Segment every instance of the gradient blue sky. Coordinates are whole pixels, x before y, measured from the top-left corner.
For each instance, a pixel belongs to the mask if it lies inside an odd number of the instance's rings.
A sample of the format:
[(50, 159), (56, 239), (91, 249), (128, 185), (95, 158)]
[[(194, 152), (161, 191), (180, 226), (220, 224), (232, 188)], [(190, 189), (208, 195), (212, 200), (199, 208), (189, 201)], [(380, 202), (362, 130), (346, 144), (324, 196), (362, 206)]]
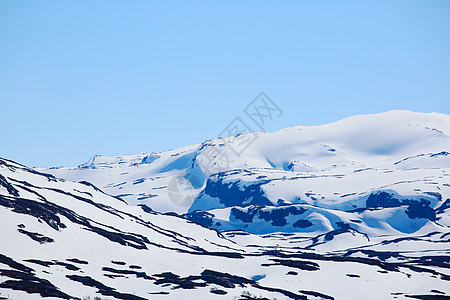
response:
[(270, 123), (266, 130), (271, 132), (293, 125), (315, 125), (332, 122), (347, 116), (399, 109), (450, 114), (450, 1), (144, 1), (4, 1), (0, 1), (0, 156), (31, 166), (75, 166), (87, 160), (94, 154), (119, 155), (170, 149), (216, 137), (260, 91), (265, 91), (284, 111), (283, 116)]

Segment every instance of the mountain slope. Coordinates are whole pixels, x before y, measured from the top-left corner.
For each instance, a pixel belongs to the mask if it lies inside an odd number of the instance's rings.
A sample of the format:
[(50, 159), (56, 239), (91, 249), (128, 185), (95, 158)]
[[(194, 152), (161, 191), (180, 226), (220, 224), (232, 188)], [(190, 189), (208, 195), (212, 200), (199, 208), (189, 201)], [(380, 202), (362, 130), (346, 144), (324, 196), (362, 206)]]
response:
[(63, 168), (41, 169), (56, 176), (76, 181), (85, 180), (92, 182), (108, 193), (119, 197), (131, 205), (144, 204), (159, 212), (175, 212), (206, 226), (220, 230), (243, 229), (254, 233), (295, 232), (318, 234), (340, 229), (345, 226), (369, 235), (414, 233), (424, 229), (449, 225), (444, 209), (446, 200), (450, 198), (450, 116), (434, 113), (427, 114), (404, 111), (391, 111), (386, 113), (350, 117), (337, 122), (320, 126), (296, 126), (273, 133), (254, 133), (210, 141), (170, 151), (114, 157), (97, 156), (77, 168)]
[[(364, 299), (385, 299), (395, 297), (411, 297), (421, 299), (432, 299), (449, 293), (450, 266), (448, 245), (450, 236), (448, 227), (440, 227), (426, 235), (410, 234), (367, 238), (362, 234), (347, 228), (311, 238), (299, 233), (283, 233), (264, 235), (254, 235), (240, 231), (219, 233), (178, 217), (156, 213), (146, 207), (130, 206), (118, 199), (107, 195), (90, 184), (65, 181), (0, 158), (0, 216), (2, 232), (0, 251), (0, 297), (16, 299), (39, 299), (43, 297), (66, 299), (98, 296), (109, 299), (179, 299), (183, 297), (199, 299), (226, 298), (250, 299), (249, 294), (268, 298), (287, 299), (351, 299), (357, 296)], [(359, 246), (349, 246), (349, 241), (354, 244), (363, 243)]]

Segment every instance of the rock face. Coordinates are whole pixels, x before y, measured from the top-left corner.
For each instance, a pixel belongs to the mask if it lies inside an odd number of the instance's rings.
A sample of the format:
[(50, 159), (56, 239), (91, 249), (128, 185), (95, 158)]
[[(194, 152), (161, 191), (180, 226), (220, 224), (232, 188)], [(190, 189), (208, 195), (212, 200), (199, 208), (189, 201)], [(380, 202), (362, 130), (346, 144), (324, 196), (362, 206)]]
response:
[(202, 191), (197, 197), (194, 202), (190, 207), (189, 211), (205, 210), (204, 203), (209, 201), (204, 199), (209, 199), (213, 198), (218, 200), (218, 204), (211, 207), (209, 209), (224, 207), (259, 205), (272, 205), (272, 202), (267, 197), (261, 186), (262, 185), (268, 182), (267, 180), (254, 182), (244, 182), (238, 179), (230, 181), (227, 180), (227, 172), (214, 174), (207, 180), (205, 188)]

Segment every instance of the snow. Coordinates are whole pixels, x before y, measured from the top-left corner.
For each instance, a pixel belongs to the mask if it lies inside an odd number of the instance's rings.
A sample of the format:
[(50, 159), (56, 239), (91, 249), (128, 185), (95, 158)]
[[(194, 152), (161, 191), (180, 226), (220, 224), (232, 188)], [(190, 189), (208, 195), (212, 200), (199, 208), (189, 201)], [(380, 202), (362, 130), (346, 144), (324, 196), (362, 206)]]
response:
[[(337, 299), (384, 299), (417, 295), (440, 295), (435, 290), (450, 295), (450, 289), (445, 277), (450, 275), (448, 263), (450, 234), (449, 209), (441, 206), (450, 196), (450, 116), (434, 113), (424, 114), (405, 111), (391, 111), (380, 114), (350, 117), (337, 122), (320, 126), (296, 126), (273, 133), (256, 133), (257, 138), (239, 157), (230, 149), (232, 139), (214, 140), (173, 150), (112, 157), (98, 155), (76, 168), (29, 169), (11, 161), (0, 159), (0, 173), (6, 180), (0, 187), (0, 216), (2, 227), (0, 254), (33, 270), (30, 274), (8, 264), (0, 257), (0, 297), (10, 296), (14, 299), (41, 299), (37, 291), (28, 293), (8, 287), (13, 271), (49, 281), (55, 289), (73, 297), (94, 296), (110, 299), (115, 298), (95, 287), (85, 285), (66, 276), (88, 276), (119, 293), (154, 299), (172, 299), (187, 298), (206, 299), (239, 297), (243, 292), (279, 299), (306, 297), (314, 299), (312, 292), (331, 296)], [(162, 214), (166, 212), (194, 213), (208, 212), (212, 223), (206, 228), (179, 216)], [(205, 167), (200, 158), (211, 151), (228, 155), (231, 160)], [(414, 215), (414, 205), (428, 207), (437, 219)], [(32, 234), (39, 234), (54, 241), (40, 244)], [(176, 281), (198, 285), (194, 288), (183, 288)], [(312, 226), (293, 226), (299, 219)], [(66, 259), (86, 260), (88, 264), (73, 263)], [(223, 275), (205, 276), (206, 269)], [(47, 262), (49, 266), (33, 263), (32, 259)], [(69, 269), (61, 263), (69, 263), (80, 269)], [(213, 293), (215, 289), (226, 291), (226, 296)], [(222, 281), (238, 280), (232, 287)], [(84, 184), (78, 181), (88, 181), (98, 188)], [(11, 194), (11, 186), (18, 192), (19, 196)], [(145, 211), (145, 204), (156, 212)], [(122, 261), (125, 265), (117, 265), (112, 261)], [(55, 178), (35, 171), (53, 174)]]

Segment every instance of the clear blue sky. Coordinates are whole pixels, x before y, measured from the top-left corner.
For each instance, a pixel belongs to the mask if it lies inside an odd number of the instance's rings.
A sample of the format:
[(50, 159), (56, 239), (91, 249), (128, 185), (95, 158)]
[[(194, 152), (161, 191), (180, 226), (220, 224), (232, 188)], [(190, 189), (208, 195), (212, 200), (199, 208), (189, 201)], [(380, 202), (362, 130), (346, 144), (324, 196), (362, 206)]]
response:
[(4, 1), (0, 1), (0, 156), (31, 166), (76, 166), (95, 154), (118, 155), (170, 149), (216, 137), (260, 91), (265, 91), (284, 111), (284, 115), (267, 125), (267, 131), (275, 131), (291, 125), (315, 125), (331, 122), (352, 115), (403, 109), (424, 112), (440, 112), (450, 114), (450, 1), (113, 1)]

